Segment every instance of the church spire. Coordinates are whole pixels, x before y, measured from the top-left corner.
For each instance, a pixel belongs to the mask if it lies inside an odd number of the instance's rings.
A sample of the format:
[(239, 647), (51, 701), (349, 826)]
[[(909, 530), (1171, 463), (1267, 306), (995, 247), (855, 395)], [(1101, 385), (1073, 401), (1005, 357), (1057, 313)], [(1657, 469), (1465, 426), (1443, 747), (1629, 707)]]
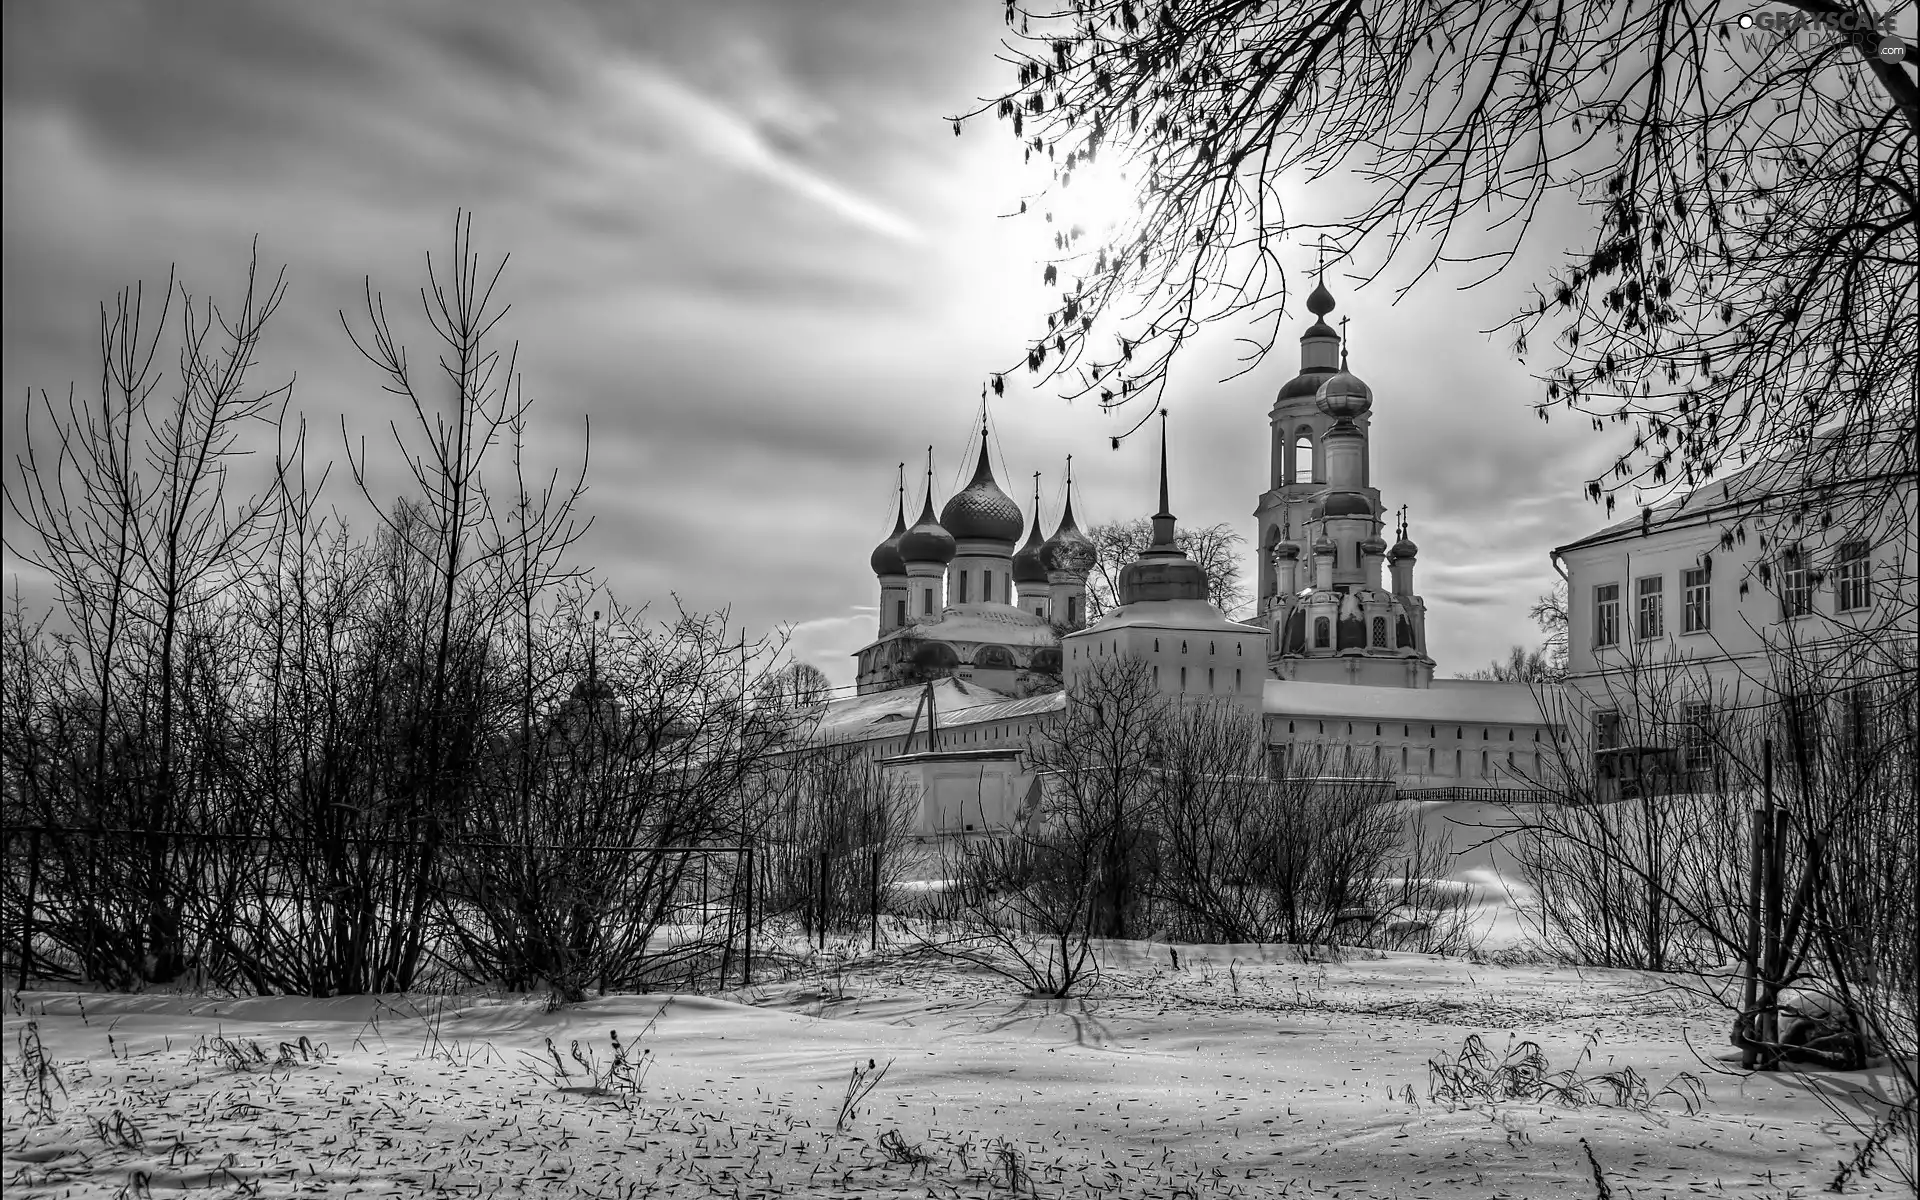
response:
[(1152, 550), (1173, 550), (1175, 546), (1175, 518), (1170, 511), (1167, 454), (1167, 412), (1164, 407), (1160, 410), (1161, 424), (1161, 439), (1159, 473), (1159, 510), (1152, 516), (1153, 541)]

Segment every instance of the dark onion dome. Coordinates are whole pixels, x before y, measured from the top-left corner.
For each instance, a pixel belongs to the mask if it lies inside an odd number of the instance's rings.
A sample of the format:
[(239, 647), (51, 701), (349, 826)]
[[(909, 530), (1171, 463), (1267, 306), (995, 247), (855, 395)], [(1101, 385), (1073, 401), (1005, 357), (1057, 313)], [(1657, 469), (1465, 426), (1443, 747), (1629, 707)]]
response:
[[(1335, 308), (1335, 300), (1322, 281), (1318, 282), (1305, 303), (1317, 319), (1301, 336), (1302, 343), (1317, 339), (1338, 340), (1338, 334), (1323, 318)], [(1302, 367), (1299, 374), (1282, 386), (1278, 394), (1277, 402), (1316, 396), (1321, 385), (1336, 370), (1331, 367)]]
[(1094, 545), (1077, 527), (1071, 506), (1070, 493), (1065, 503), (1060, 524), (1053, 535), (1040, 548), (1041, 561), (1047, 571), (1083, 575), (1091, 569), (1095, 555)]
[(613, 688), (592, 671), (577, 681), (570, 692), (570, 699), (577, 702), (595, 703), (615, 701), (616, 697)]
[(1321, 279), (1316, 281), (1316, 286), (1307, 298), (1306, 307), (1318, 318), (1323, 318), (1335, 308), (1336, 301)]
[(1417, 546), (1408, 538), (1403, 536), (1392, 546), (1388, 556), (1394, 558), (1409, 558), (1417, 556)]
[(1012, 577), (1017, 584), (1043, 584), (1047, 582), (1047, 568), (1043, 559), (1044, 540), (1041, 535), (1039, 507), (1037, 503), (1031, 530), (1025, 543), (1012, 557)]
[(1372, 502), (1363, 492), (1344, 490), (1321, 493), (1310, 515), (1312, 520), (1358, 516), (1371, 517), (1375, 515)]
[(1342, 370), (1323, 379), (1316, 392), (1316, 402), (1320, 411), (1341, 421), (1350, 421), (1368, 412), (1372, 404), (1372, 393), (1370, 387), (1343, 366)]
[(904, 564), (935, 564), (943, 566), (951, 562), (956, 550), (955, 539), (935, 518), (931, 503), (931, 484), (921, 514), (916, 524), (901, 535), (897, 548)]
[(888, 538), (875, 547), (870, 557), (870, 565), (876, 576), (897, 576), (906, 574), (905, 562), (900, 552), (900, 543), (907, 529), (904, 519), (904, 495), (898, 502), (895, 528)]
[(980, 452), (974, 476), (968, 485), (949, 499), (941, 513), (940, 522), (955, 539), (1005, 543), (1009, 547), (1018, 540), (1025, 523), (1016, 503), (998, 487), (993, 477), (988, 453), (986, 429), (983, 424)]
[(1313, 542), (1313, 554), (1318, 555), (1333, 555), (1336, 551), (1336, 545), (1330, 537), (1323, 535)]
[(1362, 541), (1358, 546), (1359, 552), (1363, 555), (1383, 555), (1387, 552), (1388, 546), (1384, 540), (1376, 535)]

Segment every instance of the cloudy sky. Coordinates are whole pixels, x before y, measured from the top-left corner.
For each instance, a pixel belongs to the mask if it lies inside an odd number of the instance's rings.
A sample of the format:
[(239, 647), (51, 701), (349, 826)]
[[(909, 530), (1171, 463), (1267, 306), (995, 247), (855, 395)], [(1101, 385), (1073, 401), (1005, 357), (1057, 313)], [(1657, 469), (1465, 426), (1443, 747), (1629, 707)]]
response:
[[(287, 266), (291, 291), (267, 338), (261, 381), (292, 379), (320, 458), (339, 455), (339, 425), (377, 434), (394, 403), (342, 334), (339, 310), (357, 306), (364, 280), (398, 298), (421, 285), (427, 251), (445, 251), (456, 208), (471, 209), (481, 253), (512, 255), (503, 284), (527, 389), (540, 406), (532, 454), (549, 464), (575, 461), (590, 416), (592, 530), (579, 552), (624, 600), (731, 607), (751, 629), (793, 625), (793, 648), (843, 683), (875, 620), (867, 553), (891, 525), (895, 463), (918, 464), (933, 443), (942, 498), (962, 474), (983, 379), (1020, 359), (1046, 298), (1037, 285), (1044, 228), (1003, 217), (1031, 187), (1010, 137), (986, 124), (956, 140), (945, 118), (1006, 82), (993, 0), (856, 0), (538, 5), (446, 0), (322, 4), (10, 2), (4, 8), (4, 365), (6, 442), (17, 451), (28, 389), (89, 385), (99, 303), (127, 282), (161, 283), (171, 264), (198, 294), (232, 295), (256, 236), (264, 263)], [(1466, 670), (1534, 636), (1526, 605), (1553, 581), (1546, 550), (1601, 523), (1577, 492), (1607, 447), (1571, 422), (1542, 426), (1525, 407), (1534, 385), (1489, 329), (1510, 311), (1527, 280), (1517, 277), (1463, 293), (1443, 277), (1404, 296), (1330, 279), (1353, 328), (1354, 366), (1376, 389), (1373, 478), (1390, 506), (1411, 505), (1432, 646), (1443, 673)], [(1266, 474), (1265, 411), (1298, 362), (1291, 332), (1265, 366), (1228, 384), (1234, 330), (1219, 330), (1175, 368), (1174, 507), (1184, 523), (1230, 522), (1247, 533)], [(1075, 454), (1079, 513), (1092, 522), (1150, 512), (1152, 447), (1140, 439), (1107, 449), (1126, 419), (1018, 383), (994, 408), (1005, 486), (1024, 502), (1040, 469), (1052, 522), (1065, 456)], [(9, 556), (8, 585), (36, 598), (41, 583)], [(376, 463), (375, 493), (398, 491), (397, 463)], [(356, 499), (336, 475), (334, 501), (351, 516)]]

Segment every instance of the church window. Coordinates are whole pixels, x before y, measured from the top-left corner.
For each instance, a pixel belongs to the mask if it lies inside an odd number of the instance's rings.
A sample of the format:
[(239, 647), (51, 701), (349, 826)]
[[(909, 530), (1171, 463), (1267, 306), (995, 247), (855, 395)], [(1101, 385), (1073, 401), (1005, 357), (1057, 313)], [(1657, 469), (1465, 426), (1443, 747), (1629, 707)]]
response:
[(1429, 747), (1427, 770), (1430, 774), (1434, 772), (1436, 764), (1436, 752), (1433, 747)]
[(923, 589), (924, 603), (924, 613), (929, 614), (934, 613), (934, 592), (932, 587)]
[(1154, 638), (1154, 650), (1156, 654), (1160, 651), (1160, 642), (1158, 638)]
[(956, 603), (963, 604), (968, 603), (968, 572), (962, 570), (957, 573), (957, 596)]
[(1211, 692), (1215, 690), (1215, 672), (1213, 667), (1208, 667), (1208, 691)]
[(1314, 481), (1314, 446), (1310, 437), (1302, 433), (1296, 440), (1293, 449), (1293, 481), (1297, 483), (1305, 483)]
[(1410, 753), (1408, 747), (1403, 744), (1401, 755), (1401, 769), (1404, 771), (1408, 769)]
[(1183, 640), (1181, 653), (1184, 655), (1188, 653), (1188, 643)]
[(1387, 645), (1387, 630), (1385, 618), (1381, 616), (1377, 616), (1372, 619), (1371, 625), (1372, 633), (1372, 646), (1384, 649)]
[(1209, 652), (1210, 656), (1217, 653), (1217, 643), (1213, 642), (1209, 642)]
[(1376, 723), (1376, 736), (1381, 736), (1383, 727), (1380, 723)]
[(1327, 617), (1318, 617), (1315, 622), (1315, 648), (1328, 648), (1330, 644), (1330, 623)]
[(1080, 620), (1080, 612), (1081, 598), (1076, 596), (1068, 596), (1068, 623), (1076, 626)]
[(1538, 730), (1537, 729), (1532, 732), (1532, 742), (1538, 743), (1540, 739)]
[(1155, 664), (1152, 669), (1153, 684), (1157, 688), (1160, 683), (1159, 665)]
[(1486, 729), (1483, 729), (1483, 741), (1490, 740), (1489, 735), (1490, 731)]
[(895, 625), (905, 625), (907, 620), (906, 611), (906, 600), (902, 599), (896, 599), (895, 604)]
[(1462, 751), (1456, 749), (1455, 755), (1454, 772), (1456, 777), (1463, 776), (1463, 756)]
[(1180, 689), (1183, 693), (1186, 689), (1187, 681), (1187, 667), (1180, 667)]
[(1242, 688), (1242, 671), (1236, 667), (1235, 676), (1235, 690), (1238, 691)]
[(1489, 772), (1489, 751), (1483, 750), (1481, 754), (1480, 772), (1483, 777), (1487, 776)]
[(1289, 722), (1288, 730), (1290, 734), (1295, 733), (1295, 723), (1292, 721)]
[(1508, 739), (1510, 742), (1515, 740), (1514, 731), (1511, 729), (1509, 729), (1508, 734)]

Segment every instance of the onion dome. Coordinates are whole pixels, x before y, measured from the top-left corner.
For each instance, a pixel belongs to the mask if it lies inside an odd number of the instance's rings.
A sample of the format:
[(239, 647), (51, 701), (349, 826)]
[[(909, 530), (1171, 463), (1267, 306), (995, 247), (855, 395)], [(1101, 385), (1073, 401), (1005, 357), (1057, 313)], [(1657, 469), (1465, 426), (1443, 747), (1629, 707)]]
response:
[(1336, 546), (1331, 538), (1323, 534), (1313, 542), (1313, 552), (1316, 556), (1323, 555), (1331, 555), (1336, 553)]
[(1316, 392), (1316, 404), (1320, 411), (1342, 422), (1348, 422), (1368, 412), (1373, 404), (1371, 388), (1346, 368), (1344, 352), (1342, 369), (1321, 382)]
[(1094, 559), (1093, 543), (1077, 527), (1071, 506), (1071, 493), (1069, 489), (1059, 528), (1040, 546), (1041, 563), (1048, 572), (1060, 572), (1083, 576), (1092, 566)]
[(1293, 559), (1300, 556), (1301, 548), (1298, 544), (1290, 540), (1284, 540), (1274, 544), (1269, 553), (1276, 557)]
[(1371, 517), (1375, 515), (1372, 501), (1362, 492), (1350, 490), (1322, 492), (1310, 514), (1312, 520), (1347, 517)]
[[(1337, 342), (1339, 335), (1325, 322), (1325, 316), (1335, 308), (1335, 299), (1321, 280), (1309, 295), (1306, 305), (1315, 316), (1315, 322), (1302, 334), (1303, 357), (1313, 357), (1306, 351), (1306, 343), (1318, 341)], [(1334, 371), (1330, 365), (1303, 366), (1300, 373), (1281, 388), (1277, 398), (1279, 402), (1316, 396), (1320, 386)]]
[(1028, 539), (1012, 557), (1012, 578), (1016, 584), (1043, 584), (1047, 582), (1047, 568), (1043, 559), (1044, 542), (1040, 529), (1040, 512), (1037, 477), (1033, 520)]
[(1360, 542), (1358, 548), (1362, 555), (1380, 556), (1387, 552), (1388, 546), (1384, 540), (1376, 535)]
[(897, 548), (904, 564), (934, 564), (945, 566), (956, 555), (955, 537), (936, 520), (931, 503), (931, 481), (929, 481), (928, 494), (921, 514), (916, 524), (901, 535)]
[(900, 544), (907, 529), (904, 518), (904, 491), (902, 487), (898, 502), (895, 528), (888, 538), (875, 547), (870, 557), (870, 565), (876, 576), (897, 576), (906, 574), (905, 562), (901, 555)]
[(1417, 546), (1408, 538), (1403, 536), (1394, 543), (1389, 552), (1389, 558), (1411, 558), (1417, 556)]
[(590, 670), (588, 674), (577, 681), (570, 691), (570, 699), (576, 702), (595, 703), (615, 701), (616, 696), (612, 687)]
[(992, 474), (988, 451), (986, 425), (982, 422), (981, 447), (975, 473), (968, 485), (949, 499), (941, 513), (941, 523), (955, 539), (1000, 542), (1010, 546), (1019, 538), (1025, 523), (1016, 503), (997, 486)]

